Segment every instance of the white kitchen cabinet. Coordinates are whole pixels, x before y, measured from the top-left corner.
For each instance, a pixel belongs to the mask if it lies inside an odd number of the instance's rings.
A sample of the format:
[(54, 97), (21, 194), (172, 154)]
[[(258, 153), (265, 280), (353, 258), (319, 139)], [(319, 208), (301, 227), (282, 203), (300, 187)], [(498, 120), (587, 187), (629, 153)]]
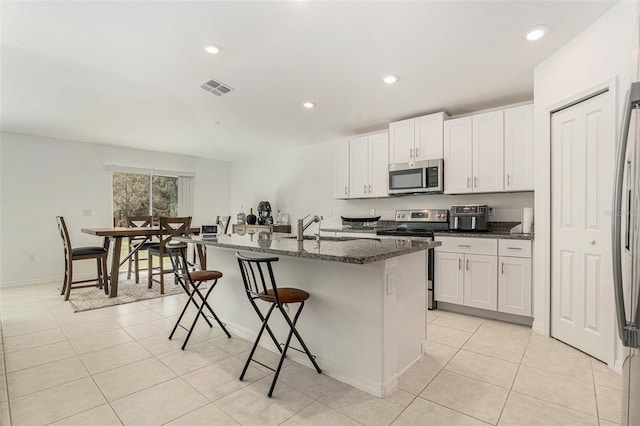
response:
[(390, 123), (389, 128), (389, 164), (402, 163), (408, 163), (426, 160), (443, 158), (443, 127), (444, 121), (448, 119), (448, 115), (444, 111), (415, 118)]
[(444, 123), (444, 192), (449, 194), (468, 193), (473, 191), (471, 185), (471, 180), (473, 172), (472, 144), (473, 122), (471, 117), (464, 117), (456, 119), (449, 120)]
[(534, 191), (534, 173), (533, 168), (534, 164), (533, 139), (533, 105), (527, 105), (504, 110), (504, 187), (505, 191)]
[(349, 169), (350, 183), (349, 198), (361, 198), (384, 197), (388, 197), (388, 133), (382, 133), (354, 138), (349, 141), (350, 150), (349, 155)]
[(434, 281), (435, 279), (434, 292), (435, 300), (450, 303), (464, 305), (464, 271), (462, 266), (464, 259), (464, 255), (459, 253), (443, 252), (436, 251), (434, 255)]
[(499, 250), (498, 309), (501, 312), (525, 316), (531, 316), (532, 312), (532, 290), (531, 286), (532, 282), (531, 271), (531, 245), (530, 241), (511, 240), (499, 240)]
[(489, 310), (497, 310), (497, 257), (494, 255), (483, 255), (469, 254), (465, 256), (464, 264), (465, 269), (464, 274), (464, 305)]
[(335, 168), (334, 191), (334, 198), (339, 199), (349, 199), (349, 141), (347, 140), (341, 140), (336, 143), (335, 150)]
[(504, 115), (503, 110), (500, 110), (446, 121), (444, 125), (444, 169), (445, 173), (444, 192), (450, 194), (470, 193), (499, 192), (504, 190)]
[(501, 110), (475, 115), (473, 117), (473, 148), (472, 152), (473, 162), (473, 183), (472, 181), (473, 192), (495, 192), (504, 190), (503, 176), (504, 174), (504, 112)]
[(442, 246), (435, 248), (435, 280), (434, 285), (435, 299), (439, 301), (458, 304), (490, 310), (497, 310), (497, 240), (493, 239), (446, 237), (436, 237), (436, 241), (442, 242)]

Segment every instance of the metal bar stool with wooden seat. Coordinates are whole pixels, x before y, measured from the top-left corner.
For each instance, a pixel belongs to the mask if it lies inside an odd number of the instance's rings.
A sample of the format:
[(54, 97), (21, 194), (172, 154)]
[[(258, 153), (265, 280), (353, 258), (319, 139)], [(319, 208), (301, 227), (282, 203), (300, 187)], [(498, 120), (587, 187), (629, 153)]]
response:
[[(202, 317), (210, 327), (214, 327), (209, 320), (207, 313), (203, 311), (205, 307), (211, 316), (220, 326), (229, 339), (231, 336), (224, 324), (215, 313), (207, 301), (208, 298), (218, 281), (223, 275), (221, 272), (213, 270), (204, 270), (190, 271), (190, 265), (186, 258), (187, 245), (183, 243), (169, 243), (165, 247), (171, 261), (176, 282), (180, 284), (189, 297), (168, 338), (171, 339), (179, 326), (188, 331), (187, 335), (182, 346), (182, 350), (184, 350), (199, 318)], [(197, 313), (189, 329), (180, 324), (183, 317), (187, 309), (192, 303), (196, 306)], [(207, 281), (213, 281), (204, 296), (200, 290), (200, 286)], [(197, 294), (199, 302), (195, 297)]]
[[(108, 240), (105, 240), (103, 247), (95, 246), (73, 248), (70, 239), (67, 227), (63, 216), (56, 216), (58, 227), (63, 243), (65, 258), (65, 275), (61, 295), (65, 295), (65, 302), (69, 299), (71, 290), (78, 288), (98, 287), (104, 289), (105, 294), (109, 294), (107, 259), (108, 253)], [(90, 259), (95, 259), (97, 263), (97, 278), (73, 281), (73, 261), (84, 260)], [(91, 282), (95, 284), (85, 284)], [(75, 284), (82, 284), (84, 285), (73, 285)]]
[[(128, 250), (130, 255), (133, 251), (133, 256), (129, 255), (128, 264), (127, 279), (131, 279), (132, 267), (133, 267), (135, 278), (135, 282), (139, 284), (139, 264), (140, 260), (149, 260), (148, 257), (144, 258), (139, 258), (139, 252), (146, 250), (154, 243), (151, 241), (151, 237), (128, 237)], [(139, 216), (127, 216), (127, 227), (132, 228), (144, 228), (152, 226), (152, 216), (148, 215), (143, 215)], [(151, 265), (148, 262), (148, 270)]]
[[(263, 332), (267, 329), (275, 343), (280, 346), (268, 325), (269, 318), (276, 307), (279, 310), (290, 329), (286, 341), (282, 346), (281, 355), (277, 368), (273, 369), (261, 363), (259, 363), (275, 372), (268, 396), (272, 396), (277, 380), (293, 335), (297, 338), (303, 349), (309, 359), (319, 374), (321, 370), (316, 362), (315, 357), (310, 352), (295, 326), (303, 309), (305, 301), (309, 299), (309, 293), (295, 288), (278, 288), (273, 272), (272, 263), (278, 261), (279, 257), (261, 258), (252, 258), (244, 256), (237, 252), (236, 254), (247, 295), (262, 321), (262, 325), (239, 379), (243, 380), (245, 374), (256, 350)], [(261, 314), (255, 303), (256, 298), (271, 304), (265, 317)], [(285, 305), (299, 303), (299, 307), (292, 320), (287, 313), (288, 309)]]
[[(173, 271), (164, 269), (164, 258), (169, 255), (165, 248), (174, 236), (185, 236), (189, 234), (192, 217), (160, 217), (159, 222), (161, 235), (159, 242), (148, 246), (148, 260), (149, 264), (148, 277), (148, 288), (152, 288), (153, 281), (160, 283), (160, 292), (164, 295), (164, 274)], [(160, 258), (159, 273), (153, 272), (156, 268), (153, 268), (153, 257), (156, 256)], [(156, 280), (152, 277), (158, 274), (160, 279)]]

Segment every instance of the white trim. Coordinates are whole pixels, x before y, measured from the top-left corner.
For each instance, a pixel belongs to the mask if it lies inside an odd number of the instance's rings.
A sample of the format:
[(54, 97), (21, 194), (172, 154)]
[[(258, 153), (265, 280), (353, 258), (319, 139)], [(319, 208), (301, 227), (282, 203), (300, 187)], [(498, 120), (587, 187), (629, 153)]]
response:
[(195, 177), (195, 173), (191, 172), (183, 171), (170, 170), (152, 169), (136, 167), (121, 166), (115, 165), (105, 165), (105, 170), (116, 172), (128, 173), (139, 174), (148, 174), (164, 176), (174, 176)]

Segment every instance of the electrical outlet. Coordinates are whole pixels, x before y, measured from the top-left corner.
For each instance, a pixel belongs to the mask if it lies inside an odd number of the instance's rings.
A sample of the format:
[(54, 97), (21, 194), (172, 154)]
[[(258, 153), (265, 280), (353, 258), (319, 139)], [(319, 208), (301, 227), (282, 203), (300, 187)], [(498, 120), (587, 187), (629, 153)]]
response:
[(90, 217), (88, 216), (92, 216), (92, 210), (90, 209), (84, 209), (83, 212), (83, 216)]
[(331, 209), (327, 211), (324, 216), (328, 218), (333, 217), (333, 210)]
[(375, 215), (375, 208), (371, 208), (370, 212), (372, 217), (376, 216)]
[(389, 297), (395, 293), (395, 278), (394, 274), (391, 273), (387, 275), (387, 280), (386, 293)]

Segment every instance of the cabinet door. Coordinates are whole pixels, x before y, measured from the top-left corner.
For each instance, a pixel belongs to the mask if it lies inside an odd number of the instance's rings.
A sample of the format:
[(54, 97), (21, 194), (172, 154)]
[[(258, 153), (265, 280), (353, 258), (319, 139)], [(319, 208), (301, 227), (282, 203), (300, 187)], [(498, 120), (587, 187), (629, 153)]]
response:
[(534, 157), (533, 146), (533, 104), (520, 107), (512, 108), (504, 110), (504, 186), (506, 191), (534, 191), (533, 173)]
[(347, 140), (337, 142), (335, 149), (335, 169), (334, 192), (334, 198), (341, 199), (349, 198), (349, 141)]
[(503, 110), (502, 110), (473, 116), (473, 180), (472, 184), (473, 188), (473, 192), (495, 192), (504, 190), (503, 178), (504, 172), (504, 141)]
[(369, 177), (369, 165), (368, 142), (368, 137), (366, 136), (351, 139), (349, 143), (350, 147), (350, 180), (350, 198), (362, 198), (366, 197), (368, 193)]
[(505, 257), (503, 256), (499, 258), (499, 269), (500, 267), (498, 286), (498, 310), (507, 313), (526, 316), (531, 316), (532, 313), (531, 308), (532, 292), (531, 285), (531, 259), (527, 258)]
[(415, 142), (414, 146), (415, 160), (418, 161), (443, 158), (444, 154), (443, 142), (444, 134), (444, 123), (445, 117), (449, 118), (445, 113), (441, 112), (421, 117), (415, 118)]
[(464, 193), (472, 192), (471, 184), (472, 172), (472, 117), (466, 117), (447, 121), (444, 124), (444, 192), (449, 194)]
[(464, 292), (463, 294), (464, 279), (463, 260), (464, 256), (456, 253), (442, 252), (436, 252), (434, 256), (434, 288), (435, 300), (462, 305), (464, 301)]
[(473, 255), (465, 255), (464, 264), (465, 279), (464, 280), (464, 305), (490, 310), (497, 310), (497, 257), (486, 255)]
[(389, 146), (388, 139), (390, 134), (386, 133), (369, 136), (369, 185), (367, 195), (371, 197), (388, 197), (388, 182)]
[(414, 131), (414, 119), (409, 119), (401, 121), (390, 123), (389, 128), (389, 164), (400, 163), (406, 163), (414, 161), (414, 140), (415, 136)]

